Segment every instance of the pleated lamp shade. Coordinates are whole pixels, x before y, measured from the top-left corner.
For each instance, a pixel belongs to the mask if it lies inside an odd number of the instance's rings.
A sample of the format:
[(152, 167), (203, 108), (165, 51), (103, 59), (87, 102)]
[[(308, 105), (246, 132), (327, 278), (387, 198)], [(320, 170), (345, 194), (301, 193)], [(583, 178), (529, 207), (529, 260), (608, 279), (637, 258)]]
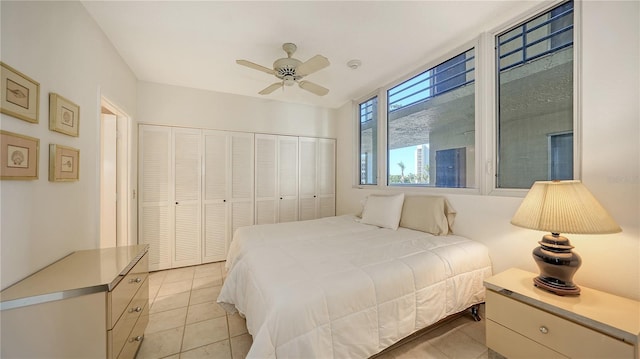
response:
[(620, 227), (584, 185), (578, 180), (569, 181), (536, 181), (524, 199), (521, 205), (511, 220), (512, 224), (521, 227), (555, 233), (591, 234), (599, 234), (616, 233), (621, 231)]

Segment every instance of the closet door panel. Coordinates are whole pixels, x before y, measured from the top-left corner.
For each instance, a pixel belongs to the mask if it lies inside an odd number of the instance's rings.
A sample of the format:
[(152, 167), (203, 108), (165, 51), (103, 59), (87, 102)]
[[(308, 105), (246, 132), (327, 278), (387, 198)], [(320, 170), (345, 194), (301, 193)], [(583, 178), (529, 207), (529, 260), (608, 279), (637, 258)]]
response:
[(226, 260), (226, 240), (228, 232), (228, 224), (227, 205), (226, 201), (230, 167), (228, 152), (229, 144), (227, 132), (221, 131), (203, 131), (204, 147), (203, 155), (204, 159), (204, 170), (203, 185), (204, 189), (202, 205), (203, 210), (202, 241), (202, 263)]
[(277, 136), (270, 135), (256, 134), (255, 139), (255, 224), (268, 224), (277, 223), (277, 201), (279, 197), (277, 193)]
[(173, 180), (171, 153), (171, 132), (170, 128), (159, 126), (151, 126), (145, 125), (139, 127), (139, 164), (140, 168), (139, 183), (139, 207), (138, 214), (140, 223), (138, 228), (139, 234), (139, 243), (144, 244), (149, 244), (149, 270), (156, 270), (171, 268), (172, 249), (171, 245), (174, 225), (173, 220), (173, 206), (171, 188), (171, 184)]
[(139, 227), (140, 235), (139, 240), (141, 244), (149, 244), (149, 270), (153, 271), (167, 269), (171, 267), (171, 256), (170, 239), (172, 228), (172, 222), (170, 218), (169, 206), (149, 206), (140, 208), (139, 216), (141, 222)]
[(298, 138), (289, 136), (278, 136), (278, 185), (279, 191), (278, 195), (282, 197), (298, 197)]
[(316, 212), (317, 214), (316, 205), (316, 199), (314, 196), (308, 197), (303, 197), (301, 196), (299, 200), (299, 220), (303, 221), (308, 220), (317, 219)]
[(254, 223), (253, 201), (237, 201), (230, 204), (231, 210), (231, 225), (230, 232), (227, 238), (226, 248), (226, 252), (228, 253), (229, 247), (233, 240), (233, 236), (238, 228), (246, 226), (253, 225)]
[(335, 195), (335, 171), (336, 141), (332, 139), (319, 139), (318, 164), (318, 195)]
[(270, 199), (264, 200), (256, 200), (255, 204), (256, 208), (256, 216), (255, 220), (256, 224), (271, 224), (276, 223), (276, 210), (275, 210), (277, 203), (275, 199)]
[(230, 135), (231, 145), (231, 200), (240, 199), (245, 200), (253, 198), (254, 180), (254, 138), (253, 134), (248, 134), (234, 133)]
[(301, 198), (307, 196), (313, 197), (316, 193), (316, 167), (317, 145), (318, 141), (314, 138), (309, 138), (301, 137), (299, 140), (299, 151), (300, 149), (299, 162), (299, 194)]
[(199, 201), (201, 198), (201, 132), (198, 130), (178, 129), (174, 129), (174, 157), (175, 189), (175, 200), (179, 202), (182, 201)]
[(332, 139), (319, 139), (317, 192), (319, 203), (319, 218), (333, 216), (335, 216), (335, 183), (336, 141)]
[(205, 163), (204, 170), (204, 201), (224, 199), (226, 195), (227, 181), (227, 137), (224, 132), (214, 131), (204, 131), (204, 159)]
[(286, 198), (279, 201), (279, 223), (297, 221), (298, 219), (297, 211), (298, 207), (298, 202), (297, 198), (290, 199), (286, 199)]
[(255, 166), (256, 188), (256, 198), (269, 198), (273, 199), (277, 196), (276, 191), (277, 169), (276, 144), (276, 136), (266, 135), (256, 135), (255, 140)]
[(172, 267), (192, 265), (201, 263), (201, 174), (202, 133), (200, 130), (184, 129), (173, 129), (174, 176), (175, 208), (174, 256), (172, 262)]
[(203, 243), (203, 262), (208, 262), (221, 261), (226, 259), (227, 247), (226, 248), (227, 228), (227, 203), (220, 201), (217, 203), (212, 203), (204, 205), (204, 216), (205, 224), (204, 228), (205, 232)]
[(177, 205), (175, 211), (175, 252), (173, 260), (172, 267), (176, 267), (201, 264), (201, 238), (200, 234), (201, 230), (200, 226), (201, 222), (200, 217), (200, 204), (192, 204), (190, 205)]
[(335, 216), (335, 195), (323, 195), (318, 198), (319, 200), (319, 218)]

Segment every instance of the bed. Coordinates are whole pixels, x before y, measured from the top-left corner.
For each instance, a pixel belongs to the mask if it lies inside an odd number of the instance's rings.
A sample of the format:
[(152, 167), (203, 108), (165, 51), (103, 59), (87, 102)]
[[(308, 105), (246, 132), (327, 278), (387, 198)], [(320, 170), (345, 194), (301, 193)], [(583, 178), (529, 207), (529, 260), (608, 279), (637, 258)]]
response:
[[(254, 341), (246, 358), (367, 358), (423, 328), (484, 301), (483, 279), (491, 275), (491, 265), (487, 248), (482, 244), (450, 233), (452, 212), (445, 198), (428, 196), (406, 197), (391, 204), (390, 196), (369, 196), (361, 215), (347, 215), (306, 221), (244, 227), (236, 231), (225, 263), (228, 272), (217, 301), (229, 312), (238, 312), (246, 318), (247, 328)], [(433, 233), (425, 232), (425, 220)]]

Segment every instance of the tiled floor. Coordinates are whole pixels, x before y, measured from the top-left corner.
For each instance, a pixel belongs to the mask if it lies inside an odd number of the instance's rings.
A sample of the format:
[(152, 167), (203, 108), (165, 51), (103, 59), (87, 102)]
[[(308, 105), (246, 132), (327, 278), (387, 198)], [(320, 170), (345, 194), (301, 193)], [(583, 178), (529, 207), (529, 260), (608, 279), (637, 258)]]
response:
[[(253, 339), (247, 332), (245, 321), (237, 314), (229, 315), (215, 302), (223, 283), (224, 263), (214, 263), (202, 265), (150, 273), (149, 283), (150, 301), (149, 323), (137, 359), (180, 358), (245, 358)], [(378, 356), (377, 359), (444, 358), (464, 358), (475, 359), (488, 357), (487, 349), (484, 343), (485, 328), (484, 321), (474, 322), (469, 315), (465, 315)], [(484, 318), (484, 309), (483, 305), (480, 312)]]

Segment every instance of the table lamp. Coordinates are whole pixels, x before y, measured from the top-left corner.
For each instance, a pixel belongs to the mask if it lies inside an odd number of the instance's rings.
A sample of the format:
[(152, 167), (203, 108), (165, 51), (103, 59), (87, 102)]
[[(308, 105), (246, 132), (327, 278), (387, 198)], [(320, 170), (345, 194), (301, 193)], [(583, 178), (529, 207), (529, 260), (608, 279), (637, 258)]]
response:
[(543, 236), (539, 246), (533, 250), (533, 257), (540, 271), (540, 275), (534, 279), (534, 285), (558, 295), (579, 295), (581, 289), (573, 283), (573, 276), (580, 266), (582, 261), (579, 255), (571, 250), (573, 247), (568, 239), (559, 233), (588, 234), (605, 234), (621, 232), (621, 228), (581, 182), (577, 180), (561, 181), (536, 181), (531, 188), (510, 222), (517, 226), (531, 229), (552, 232)]

